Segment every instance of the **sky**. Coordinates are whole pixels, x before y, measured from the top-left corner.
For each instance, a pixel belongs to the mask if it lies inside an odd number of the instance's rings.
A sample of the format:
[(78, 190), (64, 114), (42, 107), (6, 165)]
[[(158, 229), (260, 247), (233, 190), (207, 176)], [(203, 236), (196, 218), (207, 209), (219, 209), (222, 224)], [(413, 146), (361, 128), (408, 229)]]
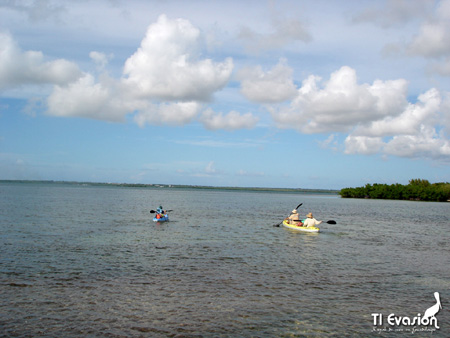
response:
[(450, 0), (350, 0), (336, 1), (314, 0), (245, 1), (117, 0), (80, 1), (26, 0), (0, 0), (0, 180), (42, 180), (253, 187), (278, 187), (316, 189), (338, 189), (376, 183), (405, 184), (416, 177), (434, 182), (450, 182)]

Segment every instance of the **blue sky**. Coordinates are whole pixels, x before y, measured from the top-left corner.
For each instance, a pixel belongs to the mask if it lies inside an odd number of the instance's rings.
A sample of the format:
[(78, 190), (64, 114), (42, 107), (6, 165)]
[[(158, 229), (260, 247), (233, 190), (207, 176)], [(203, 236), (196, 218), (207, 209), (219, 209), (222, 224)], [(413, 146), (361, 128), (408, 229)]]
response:
[(413, 0), (379, 1), (137, 1), (76, 1), (31, 0), (27, 1), (0, 1), (0, 179), (26, 179), (229, 186), (338, 189), (370, 183), (406, 183), (413, 178), (427, 179), (433, 182), (450, 182), (450, 1)]

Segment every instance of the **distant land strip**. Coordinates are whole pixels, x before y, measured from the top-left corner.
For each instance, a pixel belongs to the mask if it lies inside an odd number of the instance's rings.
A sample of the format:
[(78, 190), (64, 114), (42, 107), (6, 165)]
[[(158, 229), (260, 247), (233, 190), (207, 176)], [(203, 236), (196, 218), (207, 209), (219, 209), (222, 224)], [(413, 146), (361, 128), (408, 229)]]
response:
[(160, 188), (183, 189), (192, 189), (215, 190), (242, 191), (267, 192), (305, 193), (328, 194), (338, 195), (340, 190), (326, 189), (314, 189), (292, 188), (279, 188), (257, 187), (234, 187), (214, 186), (192, 185), (161, 184), (152, 184), (130, 183), (112, 183), (90, 182), (66, 181), (44, 180), (0, 180), (0, 183), (13, 183), (36, 184), (64, 184), (71, 185), (94, 186), (107, 186), (122, 187), (145, 188)]

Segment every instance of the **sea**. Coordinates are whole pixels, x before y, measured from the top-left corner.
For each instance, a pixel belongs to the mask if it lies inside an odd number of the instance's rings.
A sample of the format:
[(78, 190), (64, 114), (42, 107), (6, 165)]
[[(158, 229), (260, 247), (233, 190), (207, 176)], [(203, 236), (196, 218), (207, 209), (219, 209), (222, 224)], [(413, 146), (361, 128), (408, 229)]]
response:
[[(102, 186), (44, 182), (2, 182), (0, 186), (0, 337), (450, 337), (450, 203), (387, 200), (343, 199), (333, 194), (155, 187)], [(277, 226), (299, 203), (300, 216), (312, 212), (315, 218), (323, 221), (320, 233), (304, 233)], [(154, 223), (150, 211), (161, 205), (170, 212), (170, 222)], [(434, 312), (432, 319), (424, 319), (427, 308)]]

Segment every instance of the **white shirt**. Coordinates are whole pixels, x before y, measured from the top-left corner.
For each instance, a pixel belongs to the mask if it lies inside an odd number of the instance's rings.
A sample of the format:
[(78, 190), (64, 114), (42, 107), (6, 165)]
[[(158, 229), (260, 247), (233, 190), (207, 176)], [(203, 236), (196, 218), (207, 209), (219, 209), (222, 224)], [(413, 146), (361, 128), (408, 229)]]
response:
[(313, 227), (322, 223), (322, 221), (318, 221), (314, 218), (307, 218), (304, 222), (304, 226), (309, 227)]

